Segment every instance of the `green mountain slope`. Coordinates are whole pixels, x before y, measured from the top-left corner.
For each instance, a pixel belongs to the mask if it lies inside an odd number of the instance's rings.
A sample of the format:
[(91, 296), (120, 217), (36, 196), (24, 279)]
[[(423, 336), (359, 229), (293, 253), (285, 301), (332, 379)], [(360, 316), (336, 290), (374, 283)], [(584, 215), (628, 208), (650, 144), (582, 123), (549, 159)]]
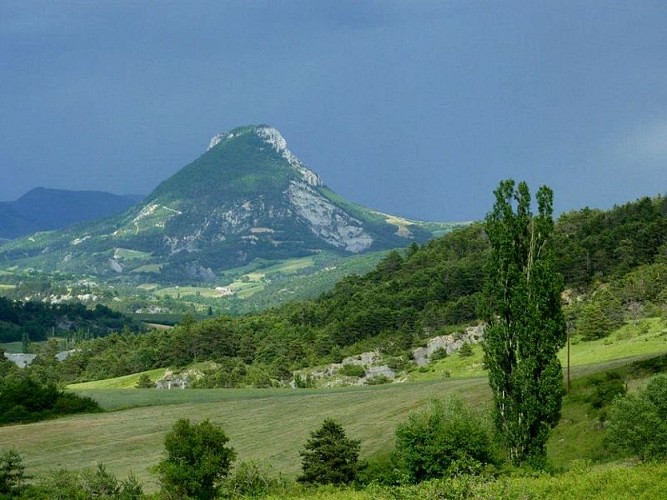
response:
[(451, 225), (428, 225), (374, 212), (343, 199), (327, 188), (316, 174), (304, 166), (289, 150), (285, 140), (276, 129), (266, 126), (248, 126), (214, 137), (208, 151), (157, 187), (144, 201), (119, 216), (57, 232), (41, 233), (3, 245), (0, 249), (0, 262), (47, 271), (83, 272), (104, 276), (127, 275), (140, 278), (144, 273), (162, 281), (215, 280), (222, 270), (241, 266), (259, 258), (271, 260), (304, 256), (327, 250), (345, 255), (405, 246), (412, 241), (423, 242), (433, 236), (433, 231), (450, 229)]
[[(421, 246), (413, 245), (403, 252), (390, 252), (372, 271), (363, 276), (352, 275), (339, 282), (332, 291), (315, 300), (290, 303), (263, 313), (236, 318), (218, 317), (192, 325), (182, 325), (169, 332), (127, 337), (121, 343), (104, 339), (95, 344), (95, 349), (83, 347), (77, 365), (89, 379), (121, 375), (157, 367), (184, 366), (194, 361), (215, 360), (224, 364), (224, 373), (236, 373), (237, 379), (225, 380), (225, 384), (261, 384), (270, 379), (289, 380), (294, 370), (340, 360), (343, 356), (378, 349), (391, 358), (396, 366), (407, 366), (412, 360), (411, 350), (429, 338), (457, 331), (457, 326), (477, 319), (476, 308), (484, 277), (484, 266), (488, 253), (488, 242), (481, 224), (474, 224)], [(657, 233), (653, 248), (646, 251), (647, 260), (628, 268), (622, 259), (611, 260), (606, 275), (595, 274), (596, 282), (577, 292), (571, 290), (566, 313), (577, 341), (585, 342), (605, 338), (628, 322), (635, 327), (642, 318), (663, 317), (666, 305), (667, 264), (662, 253), (667, 235)], [(607, 219), (614, 222), (590, 231), (587, 237), (599, 242), (588, 249), (597, 254), (605, 247), (608, 233), (625, 232), (625, 226), (637, 224), (646, 214), (632, 210), (648, 202), (642, 200), (607, 212)], [(590, 333), (586, 327), (586, 318), (599, 308), (610, 321), (606, 330)], [(565, 246), (567, 237), (564, 224), (571, 220), (573, 214), (561, 217), (556, 226), (556, 246)], [(664, 198), (648, 200), (657, 220), (664, 220)], [(558, 260), (558, 267), (565, 276), (578, 276), (570, 260)], [(638, 231), (625, 245), (634, 245), (643, 240)], [(569, 241), (570, 248), (576, 248), (586, 240)], [(626, 218), (616, 216), (627, 211), (636, 215)], [(566, 279), (568, 287), (577, 286), (576, 280)]]

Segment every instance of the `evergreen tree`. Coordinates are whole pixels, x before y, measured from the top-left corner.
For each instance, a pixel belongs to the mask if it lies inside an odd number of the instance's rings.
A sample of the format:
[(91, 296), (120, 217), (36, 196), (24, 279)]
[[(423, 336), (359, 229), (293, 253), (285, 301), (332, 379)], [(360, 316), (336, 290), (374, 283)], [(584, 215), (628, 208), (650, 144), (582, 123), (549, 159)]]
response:
[(25, 467), (23, 464), (23, 460), (19, 453), (13, 449), (1, 452), (0, 457), (0, 497), (5, 498), (10, 498), (17, 497), (23, 486), (24, 480), (29, 478), (25, 474)]
[(359, 465), (358, 459), (360, 447), (360, 441), (347, 438), (343, 427), (332, 419), (325, 419), (321, 428), (311, 433), (311, 437), (307, 442), (300, 454), (302, 458), (302, 466), (303, 474), (297, 479), (301, 482), (327, 484), (346, 484), (355, 480)]
[(493, 250), (487, 265), (485, 289), (485, 314), (488, 325), (484, 345), (486, 361), (489, 368), (489, 382), (494, 394), (496, 426), (505, 443), (512, 463), (542, 464), (545, 457), (545, 446), (551, 428), (557, 424), (560, 414), (563, 391), (562, 367), (556, 356), (558, 351), (566, 343), (566, 325), (561, 309), (562, 278), (555, 270), (551, 236), (553, 229), (552, 209), (554, 193), (545, 185), (537, 191), (538, 215), (531, 214), (529, 187), (522, 181), (516, 188), (513, 180), (504, 180), (495, 192), (496, 201), (491, 212), (486, 217), (485, 229)]
[(28, 332), (24, 331), (23, 330), (22, 337), (22, 351), (25, 355), (26, 354), (30, 352), (30, 343), (31, 345), (30, 338)]
[(155, 388), (155, 382), (152, 381), (148, 374), (144, 373), (145, 374), (141, 374), (135, 386), (135, 388)]

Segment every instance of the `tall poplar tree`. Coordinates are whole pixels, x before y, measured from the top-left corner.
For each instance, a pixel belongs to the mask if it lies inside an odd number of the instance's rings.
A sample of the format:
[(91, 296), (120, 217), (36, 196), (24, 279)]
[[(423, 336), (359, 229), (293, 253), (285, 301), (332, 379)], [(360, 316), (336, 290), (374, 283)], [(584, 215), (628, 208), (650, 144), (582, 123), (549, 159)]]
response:
[(562, 277), (555, 271), (554, 256), (550, 237), (553, 231), (553, 191), (544, 185), (537, 192), (538, 215), (532, 215), (529, 188), (524, 181), (516, 186), (514, 180), (504, 180), (494, 193), (496, 200), (492, 210), (486, 217), (485, 230), (493, 249), (486, 270), (485, 297), (485, 314), (488, 326), (485, 332), (484, 351), (489, 370), (489, 382), (494, 394), (495, 410), (493, 418), (513, 463), (543, 464), (546, 452), (545, 448), (551, 427), (556, 425), (560, 416), (563, 392), (563, 374), (557, 353), (566, 343), (566, 327), (561, 308)]

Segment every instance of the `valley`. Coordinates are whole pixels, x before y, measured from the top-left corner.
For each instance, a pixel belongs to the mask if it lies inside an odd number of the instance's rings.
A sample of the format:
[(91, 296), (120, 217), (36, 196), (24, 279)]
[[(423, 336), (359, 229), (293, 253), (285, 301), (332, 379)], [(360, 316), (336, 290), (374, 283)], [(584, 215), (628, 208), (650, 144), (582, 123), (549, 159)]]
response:
[[(414, 423), (439, 400), (460, 399), (460, 408), (473, 408), (483, 432), (492, 433), (491, 416), (494, 406), (488, 335), (500, 315), (489, 315), (485, 308), (504, 298), (489, 291), (504, 280), (489, 280), (490, 264), (498, 256), (497, 229), (490, 217), (504, 212), (496, 206), (483, 223), (422, 223), (367, 210), (334, 194), (286, 148), (286, 142), (274, 128), (244, 127), (220, 136), (206, 153), (159, 186), (145, 201), (120, 215), (58, 231), (38, 233), (0, 245), (0, 329), (6, 352), (27, 352), (32, 364), (1, 362), (0, 416), (0, 450), (21, 442), (19, 453), (41, 488), (58, 467), (83, 478), (99, 462), (115, 477), (133, 477), (148, 495), (162, 495), (154, 467), (163, 457), (163, 443), (174, 423), (191, 418), (223, 427), (238, 456), (238, 465), (220, 487), (229, 488), (249, 470), (272, 486), (264, 493), (284, 498), (391, 496), (402, 487), (417, 499), (431, 488), (451, 488), (464, 476), (482, 497), (523, 477), (520, 465), (511, 461), (496, 434), (483, 458), (459, 457), (454, 462), (466, 472), (407, 479), (408, 465), (397, 451), (398, 430)], [(544, 281), (555, 316), (523, 331), (531, 335), (549, 324), (560, 337), (551, 362), (554, 398), (560, 405), (535, 469), (555, 474), (554, 481), (567, 481), (570, 473), (583, 467), (588, 475), (615, 474), (634, 454), (608, 443), (621, 403), (634, 401), (667, 371), (667, 239), (666, 198), (642, 198), (607, 211), (586, 209), (562, 214), (556, 221), (543, 214), (524, 218), (553, 235), (538, 248), (547, 248), (543, 273), (554, 273)], [(356, 472), (358, 490), (311, 488), (296, 483), (301, 466), (299, 450), (319, 421), (334, 418), (360, 445), (362, 463)], [(530, 292), (509, 303), (519, 317), (529, 310)], [(524, 248), (530, 266), (514, 276), (530, 276), (532, 242)], [(532, 344), (555, 346), (548, 335)], [(520, 231), (514, 237), (522, 246), (529, 231)], [(549, 489), (548, 481), (527, 487)], [(540, 191), (540, 210), (549, 205)], [(467, 447), (468, 435), (455, 448)], [(499, 186), (514, 189), (513, 180)], [(257, 188), (270, 181), (268, 191)]]
[[(44, 473), (57, 467), (75, 470), (101, 462), (121, 478), (131, 473), (137, 476), (149, 491), (155, 489), (154, 476), (147, 470), (161, 459), (163, 436), (177, 418), (209, 419), (223, 426), (242, 461), (257, 460), (292, 478), (300, 467), (298, 450), (310, 431), (326, 416), (338, 419), (353, 437), (362, 440), (362, 457), (372, 457), (383, 454), (391, 447), (395, 426), (432, 399), (457, 394), (477, 409), (490, 407), (491, 396), (485, 376), (478, 373), (479, 353), (477, 349), (474, 357), (460, 361), (453, 356), (435, 364), (426, 381), (416, 372), (412, 382), (366, 387), (345, 387), (333, 389), (219, 389), (173, 390), (135, 389), (133, 384), (125, 383), (125, 388), (113, 389), (113, 383), (98, 382), (96, 389), (72, 388), (79, 393), (97, 399), (108, 413), (67, 417), (52, 421), (0, 428), (0, 449), (20, 441), (26, 467), (33, 473)], [(548, 446), (549, 459), (554, 468), (569, 468), (574, 460), (597, 461), (606, 456), (602, 443), (603, 430), (597, 427), (597, 417), (579, 393), (591, 391), (584, 379), (594, 374), (631, 366), (633, 362), (667, 352), (667, 325), (663, 322), (658, 332), (629, 338), (620, 330), (610, 344), (616, 347), (614, 351), (605, 350), (601, 343), (591, 354), (583, 348), (573, 350), (573, 358), (579, 359), (572, 369), (574, 393), (565, 399), (561, 423), (555, 429)], [(638, 344), (633, 357), (623, 357), (625, 349), (633, 349), (633, 344)]]

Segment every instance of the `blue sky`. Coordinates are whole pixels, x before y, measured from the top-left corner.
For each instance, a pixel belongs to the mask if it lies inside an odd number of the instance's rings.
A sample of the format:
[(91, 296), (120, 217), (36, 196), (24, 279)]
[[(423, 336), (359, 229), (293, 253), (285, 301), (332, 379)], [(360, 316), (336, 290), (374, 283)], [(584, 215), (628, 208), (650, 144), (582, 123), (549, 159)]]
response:
[(293, 152), (339, 194), (373, 209), (425, 220), (466, 220), (482, 218), (492, 204), (492, 192), (499, 180), (508, 177), (553, 187), (558, 212), (587, 206), (605, 208), (643, 196), (667, 193), (667, 1), (334, 1), (75, 1), (3, 1), (0, 5), (0, 200), (13, 200), (34, 186), (103, 190), (119, 193), (146, 193), (202, 153), (212, 135), (241, 125), (267, 123), (281, 130)]

